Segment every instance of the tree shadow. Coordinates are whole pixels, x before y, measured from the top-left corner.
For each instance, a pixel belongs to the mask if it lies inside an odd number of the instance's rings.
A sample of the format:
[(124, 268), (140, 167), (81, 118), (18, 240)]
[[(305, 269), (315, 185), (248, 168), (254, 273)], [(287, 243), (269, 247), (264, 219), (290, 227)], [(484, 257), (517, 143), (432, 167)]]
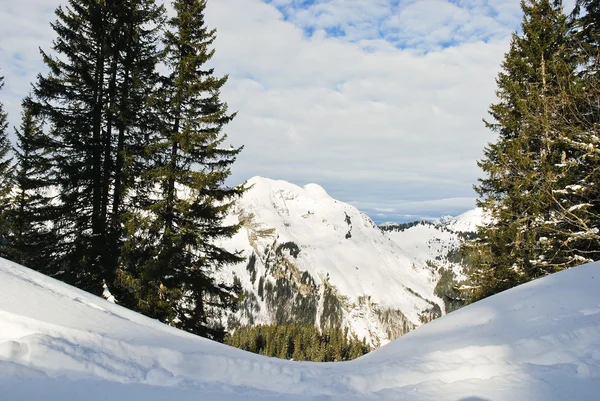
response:
[(492, 401), (490, 400), (478, 397), (466, 397), (468, 398), (463, 398), (458, 401)]

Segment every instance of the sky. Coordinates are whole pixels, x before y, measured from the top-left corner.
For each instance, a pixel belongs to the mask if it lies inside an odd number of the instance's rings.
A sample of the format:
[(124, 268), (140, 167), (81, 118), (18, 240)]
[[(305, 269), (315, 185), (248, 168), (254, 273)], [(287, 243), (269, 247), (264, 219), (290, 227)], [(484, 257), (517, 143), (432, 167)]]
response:
[[(256, 175), (299, 184), (318, 183), (335, 199), (350, 203), (366, 213), (376, 222), (392, 221), (403, 222), (458, 214), (475, 207), (476, 194), (472, 187), (482, 174), (475, 162), (483, 157), (484, 146), (496, 139), (482, 122), (495, 98), (495, 80), (513, 32), (518, 29), (522, 18), (518, 0), (209, 0), (205, 16), (208, 26), (217, 29), (216, 52), (212, 62), (218, 75), (229, 74), (229, 80), (222, 92), (222, 98), (237, 116), (227, 128), (227, 144), (245, 147), (232, 169), (231, 184), (239, 184)], [(8, 112), (11, 126), (19, 124), (20, 102), (38, 73), (45, 71), (38, 49), (49, 50), (54, 34), (49, 25), (55, 18), (53, 10), (67, 0), (12, 0), (2, 6), (0, 13), (0, 74), (5, 76), (6, 84), (0, 98)], [(573, 0), (566, 0), (565, 11), (572, 9)]]

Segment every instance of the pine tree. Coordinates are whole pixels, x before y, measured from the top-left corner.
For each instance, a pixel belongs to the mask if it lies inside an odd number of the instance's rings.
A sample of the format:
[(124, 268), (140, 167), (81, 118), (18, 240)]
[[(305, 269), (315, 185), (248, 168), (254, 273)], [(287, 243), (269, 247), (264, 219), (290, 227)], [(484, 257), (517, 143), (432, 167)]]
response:
[(123, 0), (107, 2), (95, 0), (69, 0), (67, 6), (56, 9), (57, 21), (51, 25), (57, 35), (52, 48), (54, 55), (42, 52), (43, 59), (50, 71), (47, 76), (39, 75), (34, 88), (33, 113), (49, 123), (42, 146), (52, 161), (51, 186), (56, 195), (51, 208), (45, 213), (48, 223), (57, 234), (53, 259), (49, 261), (49, 274), (97, 294), (102, 293), (104, 281), (113, 284), (122, 236), (126, 193), (136, 179), (132, 162), (140, 153), (148, 130), (154, 130), (147, 102), (156, 84), (155, 66), (158, 61), (157, 34), (162, 25), (163, 8), (156, 6), (152, 0)]
[[(8, 126), (7, 115), (1, 102), (0, 104), (0, 257), (7, 257), (7, 245), (9, 241), (9, 225), (8, 221), (9, 199), (12, 187), (12, 159), (10, 155), (11, 146), (8, 137)], [(0, 91), (4, 85), (4, 77), (0, 76)]]
[(101, 214), (102, 186), (103, 116), (105, 109), (105, 72), (108, 48), (107, 33), (109, 29), (108, 6), (96, 0), (69, 0), (67, 7), (59, 6), (56, 11), (57, 21), (51, 25), (57, 35), (52, 47), (55, 56), (42, 51), (43, 60), (50, 71), (47, 76), (38, 75), (37, 82), (34, 86), (34, 99), (31, 110), (50, 124), (43, 146), (52, 159), (52, 175), (56, 196), (52, 203), (57, 208), (53, 213), (47, 213), (47, 218), (59, 234), (57, 239), (55, 259), (49, 262), (53, 276), (99, 295), (102, 289), (102, 270), (101, 265), (103, 233), (103, 220)]
[(9, 258), (14, 261), (40, 271), (47, 272), (47, 261), (52, 259), (53, 255), (52, 245), (56, 242), (52, 229), (46, 225), (43, 213), (50, 209), (48, 190), (52, 179), (49, 175), (51, 163), (41, 145), (44, 139), (43, 129), (41, 124), (32, 113), (30, 106), (30, 99), (26, 98), (23, 102), (22, 122), (19, 129), (15, 129), (17, 144), (14, 150), (16, 162), (14, 178), (14, 192), (11, 198), (10, 224), (11, 236), (9, 247)]
[(223, 308), (233, 306), (235, 302), (232, 286), (217, 281), (213, 273), (223, 265), (241, 261), (240, 257), (214, 244), (216, 240), (233, 236), (238, 227), (224, 224), (223, 220), (233, 201), (243, 190), (239, 187), (226, 187), (225, 182), (230, 173), (230, 167), (241, 148), (225, 148), (221, 146), (226, 139), (222, 128), (232, 120), (235, 114), (228, 114), (226, 104), (220, 101), (220, 91), (228, 77), (215, 78), (213, 69), (205, 67), (215, 51), (209, 49), (215, 38), (215, 31), (207, 28), (204, 22), (205, 0), (176, 0), (173, 4), (175, 16), (169, 20), (164, 42), (165, 48), (165, 63), (169, 73), (163, 77), (156, 99), (156, 106), (162, 125), (161, 129), (150, 137), (146, 152), (151, 167), (141, 175), (144, 196), (137, 199), (140, 212), (132, 214), (127, 222), (128, 236), (120, 281), (130, 288), (135, 297), (129, 301), (131, 306), (165, 322), (170, 322), (187, 331), (214, 338), (221, 338), (225, 334), (218, 324)]
[(111, 3), (114, 20), (111, 33), (111, 60), (108, 72), (107, 118), (104, 151), (104, 171), (111, 172), (104, 175), (103, 190), (102, 213), (106, 220), (106, 253), (104, 279), (111, 285), (115, 285), (115, 294), (119, 293), (119, 286), (115, 283), (117, 267), (124, 239), (124, 224), (126, 216), (134, 205), (132, 198), (145, 195), (136, 193), (136, 182), (146, 167), (144, 152), (148, 135), (159, 128), (157, 118), (151, 104), (151, 100), (159, 78), (155, 68), (160, 59), (161, 53), (158, 48), (160, 40), (160, 32), (164, 23), (164, 7), (155, 5), (154, 0), (131, 0)]
[(476, 188), (481, 198), (479, 204), (492, 218), (491, 224), (479, 230), (479, 240), (467, 243), (464, 248), (475, 266), (470, 273), (472, 296), (476, 299), (490, 295), (526, 281), (548, 274), (566, 267), (563, 255), (547, 239), (553, 235), (547, 222), (553, 219), (554, 208), (552, 198), (554, 191), (564, 185), (556, 168), (565, 150), (564, 121), (556, 117), (563, 114), (568, 105), (563, 102), (568, 98), (565, 85), (575, 79), (572, 47), (568, 43), (566, 16), (562, 13), (561, 1), (530, 0), (520, 3), (524, 14), (521, 34), (513, 34), (510, 49), (502, 65), (503, 69), (497, 80), (499, 102), (489, 108), (494, 121), (485, 124), (499, 135), (498, 141), (485, 148), (485, 158), (478, 164), (487, 175)]
[(553, 214), (548, 224), (550, 234), (544, 241), (550, 245), (565, 267), (570, 267), (591, 261), (600, 260), (600, 189), (597, 184), (600, 177), (600, 151), (598, 147), (600, 127), (600, 2), (596, 0), (579, 0), (573, 15), (571, 38), (578, 67), (576, 77), (571, 77), (563, 83), (563, 96), (555, 99), (555, 109), (560, 111), (554, 114), (555, 124), (560, 127), (563, 134), (556, 143), (560, 145), (560, 159), (555, 164), (558, 168), (557, 180), (558, 184), (551, 194)]

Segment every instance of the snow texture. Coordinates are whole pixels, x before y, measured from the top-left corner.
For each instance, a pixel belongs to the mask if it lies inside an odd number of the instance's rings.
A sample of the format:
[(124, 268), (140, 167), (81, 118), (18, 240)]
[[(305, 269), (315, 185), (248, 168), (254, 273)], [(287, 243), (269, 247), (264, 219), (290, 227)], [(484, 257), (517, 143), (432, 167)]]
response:
[[(314, 183), (302, 187), (283, 181), (254, 177), (248, 181), (249, 190), (237, 201), (233, 212), (226, 220), (231, 223), (241, 223), (242, 227), (237, 235), (221, 244), (229, 249), (240, 251), (247, 259), (254, 253), (257, 257), (254, 282), (248, 272), (246, 262), (222, 269), (221, 275), (225, 281), (234, 275), (239, 278), (245, 290), (253, 293), (257, 306), (253, 312), (253, 323), (273, 323), (273, 312), (258, 295), (259, 277), (274, 283), (277, 277), (299, 276), (306, 271), (314, 280), (322, 303), (325, 285), (331, 287), (342, 305), (342, 323), (361, 338), (365, 338), (373, 345), (377, 346), (389, 342), (390, 323), (381, 317), (385, 311), (400, 311), (412, 327), (421, 325), (421, 315), (436, 305), (443, 311), (443, 301), (433, 293), (438, 276), (424, 263), (416, 265), (397, 243), (379, 229), (370, 218), (351, 205), (331, 198), (323, 188)], [(267, 265), (280, 245), (293, 242), (300, 251), (297, 255), (284, 254), (289, 270), (274, 272)], [(324, 310), (321, 303), (317, 311), (317, 323)], [(395, 328), (403, 325), (398, 321)], [(243, 316), (239, 316), (244, 325)]]
[[(443, 268), (454, 271), (455, 278), (459, 281), (465, 279), (462, 265), (448, 260), (448, 256), (459, 249), (461, 241), (461, 234), (475, 234), (478, 227), (489, 222), (489, 218), (485, 216), (481, 207), (466, 212), (456, 217), (446, 216), (433, 223), (427, 222), (422, 222), (404, 230), (390, 230), (385, 233), (400, 246), (402, 253), (408, 257), (413, 265), (418, 268), (424, 268), (428, 266), (435, 269)], [(434, 274), (434, 288), (439, 277)]]
[(147, 401), (166, 400), (383, 400), (530, 401), (597, 400), (600, 393), (600, 263), (589, 264), (529, 283), (459, 310), (430, 323), (355, 361), (340, 363), (295, 362), (258, 356), (179, 331), (10, 262), (0, 259), (0, 395), (1, 401), (32, 400), (58, 401), (141, 400)]

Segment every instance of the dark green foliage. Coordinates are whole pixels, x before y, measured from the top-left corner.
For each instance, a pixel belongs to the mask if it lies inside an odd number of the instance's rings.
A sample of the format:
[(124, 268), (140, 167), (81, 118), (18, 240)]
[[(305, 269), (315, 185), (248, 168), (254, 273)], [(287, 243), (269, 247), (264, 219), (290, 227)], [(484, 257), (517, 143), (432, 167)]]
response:
[[(51, 25), (56, 35), (50, 52), (41, 52), (49, 73), (37, 77), (31, 97), (24, 102), (23, 121), (18, 132), (16, 176), (3, 171), (6, 142), (6, 118), (0, 107), (0, 202), (4, 201), (3, 178), (14, 181), (10, 209), (1, 204), (2, 219), (8, 218), (10, 224), (0, 224), (0, 229), (10, 228), (10, 242), (5, 242), (5, 232), (0, 233), (0, 252), (47, 274), (99, 295), (106, 284), (121, 304), (194, 333), (222, 339), (224, 333), (220, 323), (224, 308), (234, 308), (240, 299), (241, 282), (221, 283), (213, 278), (222, 265), (243, 261), (241, 257), (214, 245), (217, 240), (232, 236), (239, 227), (226, 225), (223, 221), (234, 199), (244, 191), (224, 185), (240, 148), (226, 148), (223, 128), (234, 116), (220, 100), (220, 92), (228, 77), (216, 77), (206, 64), (211, 58), (215, 31), (206, 29), (203, 15), (206, 4), (204, 0), (178, 0), (173, 3), (175, 14), (165, 27), (165, 9), (153, 0), (70, 0), (56, 10), (57, 21)], [(164, 66), (165, 76), (156, 73), (156, 65)], [(251, 296), (246, 296), (248, 308), (253, 309)]]
[[(7, 248), (9, 241), (8, 218), (7, 213), (9, 209), (9, 198), (12, 186), (12, 161), (9, 154), (11, 148), (8, 136), (8, 126), (7, 115), (4, 110), (3, 104), (0, 102), (0, 257), (7, 257)], [(4, 77), (0, 77), (0, 91), (4, 85)]]
[(573, 15), (574, 18), (573, 23), (574, 27), (573, 34), (578, 44), (577, 48), (580, 61), (584, 65), (584, 70), (587, 76), (596, 80), (600, 79), (597, 74), (600, 69), (600, 0), (577, 0)]
[(497, 81), (499, 102), (489, 108), (494, 121), (486, 125), (499, 135), (498, 141), (485, 148), (485, 158), (478, 163), (486, 175), (476, 188), (481, 198), (479, 204), (492, 218), (492, 223), (478, 231), (478, 239), (465, 243), (464, 248), (470, 264), (470, 286), (466, 287), (468, 296), (477, 299), (505, 290), (519, 284), (598, 257), (593, 245), (578, 233), (582, 231), (592, 233), (595, 223), (586, 229), (577, 227), (580, 213), (594, 210), (598, 197), (589, 196), (585, 199), (576, 199), (569, 188), (573, 185), (582, 185), (581, 181), (597, 164), (596, 151), (588, 146), (592, 137), (589, 128), (581, 129), (580, 116), (583, 104), (584, 87), (576, 75), (576, 53), (568, 36), (566, 19), (559, 1), (539, 0), (522, 1), (524, 16), (521, 35), (514, 35)]
[(270, 308), (275, 310), (275, 323), (280, 324), (290, 321), (292, 318), (290, 305), (293, 301), (294, 297), (293, 289), (293, 285), (290, 281), (283, 278), (278, 278), (272, 292), (269, 293), (267, 297), (267, 303), (270, 307)]
[(53, 246), (56, 242), (56, 234), (46, 220), (46, 213), (51, 209), (47, 187), (51, 179), (49, 174), (51, 163), (47, 152), (40, 146), (43, 142), (44, 137), (41, 124), (34, 116), (29, 106), (29, 99), (23, 101), (23, 113), (20, 128), (16, 130), (17, 146), (14, 150), (16, 162), (16, 168), (14, 176), (14, 191), (11, 198), (12, 207), (8, 213), (11, 236), (9, 246), (8, 258), (16, 262), (45, 273), (53, 273), (48, 268), (48, 261), (52, 260), (54, 250)]
[(455, 276), (451, 269), (439, 269), (440, 274), (440, 278), (434, 290), (434, 294), (439, 297), (444, 301), (446, 313), (449, 313), (460, 308), (466, 304), (465, 300), (461, 293), (455, 280)]
[(397, 232), (402, 232), (408, 229), (418, 225), (421, 224), (431, 224), (425, 221), (413, 221), (415, 222), (392, 224), (388, 224), (379, 226), (379, 227), (382, 231)]
[[(249, 325), (254, 325), (254, 315), (259, 312), (261, 309), (257, 299), (253, 292), (244, 291), (240, 301), (238, 303), (237, 309), (239, 310), (241, 318), (245, 318)], [(240, 326), (238, 321), (235, 325), (228, 321), (228, 329), (233, 330)], [(229, 315), (228, 318), (229, 319), (234, 315)]]
[(253, 253), (252, 254), (248, 260), (248, 262), (246, 268), (247, 270), (250, 274), (250, 279), (252, 284), (254, 284), (256, 277), (257, 272), (256, 271), (256, 255), (257, 254)]
[(47, 123), (47, 128), (38, 137), (36, 146), (50, 162), (45, 184), (54, 197), (39, 214), (44, 217), (53, 237), (46, 239), (46, 243), (54, 242), (52, 256), (46, 263), (48, 274), (97, 294), (102, 292), (103, 281), (113, 285), (121, 240), (125, 192), (136, 179), (131, 166), (150, 130), (157, 130), (156, 119), (149, 118), (148, 98), (156, 84), (155, 66), (159, 55), (156, 44), (164, 10), (151, 0), (125, 0), (106, 2), (94, 0), (69, 0), (66, 6), (60, 6), (56, 9), (57, 20), (52, 26), (57, 36), (52, 45), (53, 54), (42, 52), (43, 60), (50, 72), (45, 76), (39, 74), (28, 106), (31, 113)]
[[(258, 296), (265, 300), (268, 308), (272, 313), (273, 321), (278, 324), (296, 323), (314, 325), (316, 318), (317, 306), (319, 298), (313, 294), (303, 295), (295, 282), (284, 278), (277, 278), (274, 285), (270, 280), (263, 281), (262, 275), (259, 282)], [(264, 281), (263, 289), (261, 292), (261, 285)]]
[(297, 244), (293, 242), (289, 241), (291, 242), (286, 242), (281, 244), (277, 247), (276, 252), (277, 255), (281, 255), (283, 250), (288, 250), (293, 258), (297, 258), (301, 250)]
[(264, 299), (264, 290), (265, 280), (263, 276), (260, 276), (259, 281), (258, 287), (258, 291), (257, 293), (261, 300)]
[(160, 80), (160, 84), (153, 102), (160, 124), (155, 132), (150, 133), (144, 152), (147, 165), (142, 172), (134, 212), (130, 213), (126, 225), (127, 238), (120, 277), (123, 287), (132, 289), (135, 298), (128, 300), (128, 305), (162, 321), (171, 323), (187, 331), (217, 339), (223, 336), (223, 328), (212, 324), (221, 320), (224, 308), (234, 308), (240, 288), (216, 280), (213, 273), (225, 265), (241, 262), (241, 257), (214, 244), (217, 239), (231, 237), (238, 229), (238, 225), (226, 226), (223, 221), (233, 202), (244, 190), (240, 187), (227, 187), (224, 182), (230, 174), (230, 167), (241, 149), (224, 147), (225, 136), (222, 129), (236, 116), (227, 112), (227, 105), (220, 100), (220, 92), (228, 77), (215, 77), (212, 68), (206, 67), (214, 52), (210, 48), (215, 39), (215, 31), (207, 29), (204, 22), (205, 0), (176, 0), (173, 4), (176, 13), (169, 21), (164, 40), (166, 73)]
[[(92, 0), (82, 1), (69, 0), (67, 7), (59, 6), (56, 11), (58, 19), (52, 26), (57, 36), (53, 44), (54, 56), (42, 51), (43, 59), (50, 72), (47, 76), (38, 75), (38, 80), (34, 87), (32, 111), (49, 122), (49, 131), (42, 145), (53, 158), (51, 177), (57, 194), (53, 203), (56, 209), (53, 213), (47, 212), (48, 219), (59, 234), (56, 245), (56, 259), (48, 261), (52, 276), (97, 294), (102, 292), (102, 274), (100, 242), (102, 234), (101, 201), (102, 177), (102, 143), (105, 78), (104, 73), (108, 43), (106, 36), (109, 29), (109, 10), (100, 2)], [(54, 213), (58, 219), (51, 219)]]
[(291, 318), (288, 320), (299, 324), (305, 324), (314, 325), (316, 322), (317, 310), (318, 298), (313, 296), (305, 296), (299, 295), (295, 297), (294, 302), (292, 307)]
[(299, 361), (331, 362), (351, 360), (370, 352), (370, 348), (365, 341), (361, 341), (354, 335), (349, 335), (347, 328), (343, 329), (339, 326), (321, 330), (312, 325), (294, 324), (276, 325), (238, 328), (234, 333), (227, 336), (225, 340), (226, 344), (252, 352), (268, 356)]
[(343, 308), (339, 300), (334, 293), (330, 285), (324, 282), (323, 305), (323, 311), (320, 318), (320, 326), (324, 328), (331, 327), (336, 327), (341, 325), (342, 321)]

